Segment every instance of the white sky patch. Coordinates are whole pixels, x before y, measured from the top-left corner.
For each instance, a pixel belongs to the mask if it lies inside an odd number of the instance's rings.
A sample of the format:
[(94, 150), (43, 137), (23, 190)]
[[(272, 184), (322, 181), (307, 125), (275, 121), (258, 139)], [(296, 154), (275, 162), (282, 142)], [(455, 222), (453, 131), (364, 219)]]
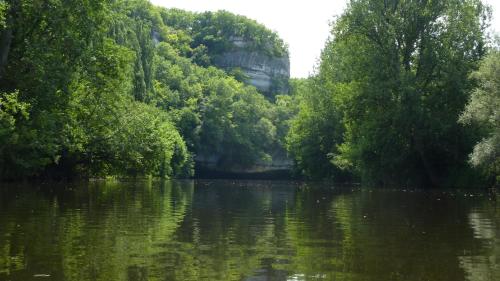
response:
[[(196, 12), (225, 10), (251, 18), (256, 20), (277, 33), (289, 46), (291, 65), (291, 76), (295, 78), (306, 77), (312, 73), (318, 59), (330, 32), (329, 22), (336, 16), (341, 14), (346, 5), (347, 0), (312, 0), (304, 1), (294, 0), (290, 1), (280, 0), (150, 0), (153, 4), (169, 8), (173, 7)], [(500, 0), (483, 0), (493, 7), (493, 20), (491, 24), (491, 29), (500, 32)]]

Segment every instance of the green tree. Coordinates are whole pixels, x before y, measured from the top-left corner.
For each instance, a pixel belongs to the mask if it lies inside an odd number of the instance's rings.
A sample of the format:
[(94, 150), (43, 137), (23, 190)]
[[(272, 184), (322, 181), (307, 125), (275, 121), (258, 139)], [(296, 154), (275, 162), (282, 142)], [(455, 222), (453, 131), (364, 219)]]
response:
[[(19, 137), (18, 125), (29, 118), (29, 104), (19, 101), (18, 96), (18, 91), (13, 93), (5, 94), (0, 94), (0, 155), (6, 155), (8, 149), (18, 143)], [(4, 163), (5, 159), (0, 157), (0, 178), (3, 178), (5, 174), (9, 174), (9, 167)]]
[(23, 120), (16, 125), (18, 140), (2, 152), (2, 165), (11, 172), (3, 177), (11, 177), (40, 175), (46, 166), (56, 162), (60, 154), (64, 137), (61, 133), (67, 120), (65, 111), (69, 100), (69, 85), (74, 73), (89, 57), (85, 55), (87, 48), (99, 42), (100, 27), (105, 17), (105, 8), (102, 1), (93, 0), (82, 3), (55, 0), (47, 1), (8, 1), (5, 26), (1, 28), (0, 45), (0, 92), (19, 92), (18, 98), (21, 102), (30, 104), (29, 113), (30, 118)]
[(138, 101), (134, 101), (132, 93), (134, 88), (133, 82), (134, 52), (122, 46), (118, 46), (110, 40), (106, 40), (101, 50), (94, 49), (92, 53), (96, 62), (92, 65), (87, 65), (85, 70), (80, 71), (81, 75), (74, 79), (71, 87), (72, 99), (68, 110), (72, 121), (67, 127), (66, 135), (69, 136), (60, 166), (66, 170), (73, 169), (72, 173), (94, 176), (114, 175), (131, 176), (151, 175), (164, 177), (175, 176), (187, 176), (191, 174), (189, 165), (190, 159), (184, 142), (166, 114), (155, 107)]
[[(333, 25), (332, 38), (323, 51), (319, 72), (325, 87), (331, 94), (345, 129), (342, 142), (330, 151), (333, 162), (341, 167), (351, 167), (365, 183), (377, 185), (404, 185), (435, 186), (465, 184), (474, 177), (465, 164), (468, 151), (474, 142), (476, 136), (458, 125), (456, 119), (468, 98), (468, 93), (474, 84), (468, 77), (485, 53), (484, 32), (490, 10), (478, 0), (462, 1), (451, 0), (441, 1), (389, 1), (355, 0), (350, 2), (346, 10)], [(317, 138), (328, 137), (328, 132), (322, 132)]]
[(186, 31), (193, 37), (192, 46), (206, 46), (210, 55), (213, 56), (232, 49), (233, 45), (230, 41), (235, 38), (240, 38), (245, 40), (249, 43), (247, 47), (250, 50), (257, 50), (262, 51), (268, 55), (282, 57), (288, 55), (288, 48), (281, 38), (275, 33), (265, 27), (254, 20), (225, 11), (197, 13), (188, 12), (176, 9), (170, 9), (160, 12), (166, 24), (177, 29)]
[[(56, 177), (123, 175), (141, 176), (146, 175), (165, 176), (190, 175), (190, 156), (182, 139), (166, 113), (147, 103), (153, 97), (152, 86), (153, 41), (151, 37), (152, 26), (161, 24), (161, 19), (148, 1), (121, 1), (113, 2), (93, 0), (83, 3), (52, 0), (48, 1), (9, 1), (8, 7), (2, 4), (2, 18), (6, 18), (0, 30), (2, 34), (0, 48), (2, 59), (0, 66), (0, 97), (2, 101), (2, 131), (11, 134), (0, 150), (2, 178), (37, 177), (47, 176)], [(120, 9), (115, 5), (126, 4)], [(13, 91), (19, 94), (5, 94)]]
[(2, 29), (6, 27), (6, 23), (7, 13), (8, 7), (9, 7), (6, 1), (2, 0), (1, 2), (0, 0), (0, 28), (2, 28)]
[(291, 125), (286, 138), (287, 144), (287, 149), (295, 160), (296, 166), (300, 173), (307, 177), (315, 179), (324, 178), (334, 178), (338, 180), (342, 179), (342, 172), (333, 165), (332, 160), (332, 153), (337, 151), (336, 145), (341, 142), (343, 129), (338, 111), (334, 102), (333, 96), (330, 91), (325, 88), (321, 80), (317, 77), (313, 77), (306, 80), (292, 82), (293, 95), (296, 95), (299, 111), (297, 115), (292, 118)]
[[(198, 14), (155, 7), (147, 0), (90, 0), (85, 2), (56, 0), (40, 1), (0, 0), (0, 140), (0, 164), (1, 178), (46, 177), (69, 178), (78, 177), (131, 176), (188, 176), (192, 174), (192, 161), (195, 155), (218, 155), (220, 164), (250, 166), (259, 161), (269, 160), (271, 150), (279, 144), (276, 137), (275, 107), (253, 88), (237, 81), (232, 75), (210, 65), (211, 56), (216, 51), (210, 42), (230, 42), (232, 36), (255, 37), (252, 46), (266, 52), (286, 52), (286, 47), (277, 35), (254, 21), (226, 12)], [(280, 135), (286, 129), (280, 124)]]
[(500, 86), (500, 49), (493, 49), (483, 60), (478, 70), (472, 73), (472, 77), (478, 81), (479, 85), (473, 92), (468, 103), (460, 117), (460, 122), (464, 124), (477, 123), (487, 132), (487, 136), (475, 145), (469, 160), (473, 166), (483, 166), (489, 174), (497, 177), (496, 182), (500, 182)]
[(216, 156), (221, 166), (227, 166), (239, 165), (243, 167), (252, 165), (260, 160), (269, 160), (271, 149), (276, 143), (276, 126), (271, 120), (275, 110), (274, 106), (252, 87), (247, 86), (231, 77), (224, 72), (213, 67), (205, 68), (195, 64), (191, 59), (180, 56), (180, 51), (170, 44), (161, 41), (156, 47), (155, 68), (155, 102), (161, 108), (169, 112), (172, 119), (192, 152), (199, 156), (206, 157)]

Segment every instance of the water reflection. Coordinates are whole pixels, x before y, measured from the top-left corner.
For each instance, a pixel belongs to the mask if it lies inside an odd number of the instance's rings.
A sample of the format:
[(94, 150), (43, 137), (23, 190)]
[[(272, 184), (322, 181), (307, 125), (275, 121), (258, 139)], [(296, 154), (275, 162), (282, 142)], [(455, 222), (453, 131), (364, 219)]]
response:
[(469, 224), (473, 231), (474, 238), (478, 241), (476, 247), (474, 254), (464, 252), (464, 255), (459, 257), (460, 265), (464, 270), (468, 279), (473, 280), (487, 281), (490, 280), (500, 280), (500, 262), (499, 258), (500, 250), (500, 241), (497, 237), (499, 224), (494, 219), (498, 218), (498, 214), (488, 213), (498, 209), (485, 209), (475, 208), (470, 211), (468, 218)]
[(197, 181), (173, 181), (167, 182), (103, 183), (63, 186), (3, 186), (0, 190), (0, 280), (474, 280), (500, 280), (499, 239), (500, 215), (496, 204), (481, 193), (424, 191), (371, 190), (349, 187), (341, 188), (318, 184), (300, 184), (291, 182)]

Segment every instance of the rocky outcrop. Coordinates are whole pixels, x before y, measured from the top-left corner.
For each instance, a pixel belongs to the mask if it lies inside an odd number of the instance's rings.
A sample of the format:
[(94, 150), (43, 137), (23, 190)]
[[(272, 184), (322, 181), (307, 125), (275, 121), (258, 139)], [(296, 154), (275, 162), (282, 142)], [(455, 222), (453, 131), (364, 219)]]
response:
[[(287, 94), (289, 90), (288, 82), (290, 77), (290, 64), (288, 56), (279, 57), (270, 55), (268, 51), (255, 48), (253, 42), (244, 39), (240, 37), (233, 37), (229, 39), (233, 45), (229, 50), (217, 55), (213, 56), (213, 63), (218, 67), (230, 71), (236, 69), (240, 69), (246, 77), (246, 83), (255, 87), (263, 94), (272, 100), (276, 94)], [(288, 158), (283, 148), (278, 148), (270, 154), (272, 161), (269, 163), (260, 161), (249, 167), (245, 166), (239, 167), (235, 165), (228, 167), (222, 163), (221, 155), (216, 154), (212, 155), (199, 154), (196, 158), (197, 170), (197, 176), (234, 177), (242, 177), (246, 174), (255, 176), (256, 178), (272, 176), (282, 177), (284, 175), (288, 176), (293, 164), (292, 160)], [(272, 49), (270, 45), (266, 49)], [(289, 171), (283, 174), (282, 171)]]
[(251, 42), (246, 41), (241, 38), (230, 38), (234, 48), (224, 53), (214, 57), (214, 64), (227, 70), (231, 70), (237, 68), (241, 69), (247, 77), (247, 83), (256, 87), (261, 92), (267, 96), (273, 96), (280, 93), (288, 93), (288, 81), (290, 77), (290, 64), (288, 56), (282, 57), (274, 57), (267, 54), (263, 51), (257, 50), (251, 50)]

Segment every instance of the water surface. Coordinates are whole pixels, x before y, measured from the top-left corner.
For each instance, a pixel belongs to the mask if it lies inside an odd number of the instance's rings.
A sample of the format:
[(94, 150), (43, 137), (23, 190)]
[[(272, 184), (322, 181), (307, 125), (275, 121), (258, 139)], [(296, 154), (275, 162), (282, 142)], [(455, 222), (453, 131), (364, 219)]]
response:
[(500, 280), (500, 209), (497, 203), (497, 195), (475, 190), (453, 191), (387, 190), (289, 182), (244, 181), (179, 181), (153, 182), (17, 185), (0, 186), (0, 280), (279, 280), (430, 280)]

